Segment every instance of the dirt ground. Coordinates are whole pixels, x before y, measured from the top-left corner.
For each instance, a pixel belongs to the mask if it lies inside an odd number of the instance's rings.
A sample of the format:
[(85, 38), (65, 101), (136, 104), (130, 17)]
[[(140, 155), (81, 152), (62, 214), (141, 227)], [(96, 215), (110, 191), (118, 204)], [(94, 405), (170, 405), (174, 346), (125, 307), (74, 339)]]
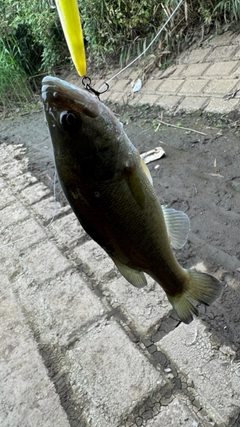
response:
[[(214, 115), (204, 115), (199, 112), (192, 114), (171, 115), (154, 108), (146, 107), (110, 106), (123, 123), (128, 136), (141, 153), (161, 145), (167, 156), (148, 165), (152, 175), (155, 189), (161, 203), (182, 210), (187, 213), (191, 221), (191, 231), (188, 242), (183, 249), (177, 252), (177, 258), (184, 267), (189, 267), (202, 262), (209, 272), (218, 276), (224, 282), (224, 290), (216, 305), (205, 313), (201, 308), (201, 313), (213, 334), (218, 336), (217, 342), (225, 343), (236, 351), (240, 360), (240, 289), (239, 279), (240, 265), (240, 152), (240, 114), (235, 113), (222, 117)], [(0, 143), (4, 141), (10, 144), (24, 144), (27, 148), (27, 155), (29, 159), (29, 170), (39, 179), (53, 189), (54, 165), (50, 140), (42, 112), (38, 112), (5, 120), (0, 122)], [(67, 203), (59, 187), (57, 187), (57, 198), (63, 203)], [(159, 120), (175, 126), (173, 127), (162, 124)], [(190, 131), (183, 128), (189, 128), (195, 131)]]

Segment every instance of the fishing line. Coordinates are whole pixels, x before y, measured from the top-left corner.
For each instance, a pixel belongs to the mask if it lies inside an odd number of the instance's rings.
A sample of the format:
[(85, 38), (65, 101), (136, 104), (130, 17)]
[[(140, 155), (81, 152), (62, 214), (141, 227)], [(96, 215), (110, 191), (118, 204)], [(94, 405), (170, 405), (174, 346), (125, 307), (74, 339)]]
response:
[[(100, 90), (105, 86), (103, 85), (107, 85), (107, 90), (109, 84), (112, 80), (118, 76), (132, 65), (147, 52), (166, 27), (180, 7), (184, 0), (180, 0), (178, 4), (166, 21), (149, 44), (143, 51), (143, 52), (127, 65), (113, 76), (106, 82), (100, 87), (99, 91), (95, 91), (98, 96), (101, 94)], [(43, 227), (43, 230), (45, 230), (50, 227), (50, 226), (53, 222), (56, 216), (57, 210), (56, 194), (56, 190), (57, 174), (56, 167), (55, 165), (54, 180), (53, 190), (54, 196), (54, 202), (53, 215), (50, 221), (47, 226)], [(0, 249), (2, 249), (20, 241), (23, 241), (33, 236), (39, 235), (42, 231), (42, 230), (39, 232), (33, 233), (0, 246)], [(90, 86), (91, 80), (90, 81), (89, 85), (91, 90), (93, 91), (92, 87)], [(106, 91), (102, 92), (103, 93)]]
[(141, 54), (132, 61), (126, 66), (118, 72), (108, 80), (100, 87), (99, 91), (103, 88), (105, 84), (108, 84), (115, 78), (132, 65), (141, 57), (146, 53), (163, 31), (171, 20), (180, 7), (183, 2), (183, 0), (180, 0), (178, 4), (172, 13), (168, 18), (164, 24), (160, 29), (156, 35), (146, 48), (145, 48)]
[(53, 222), (56, 216), (57, 210), (56, 190), (57, 177), (57, 174), (56, 165), (55, 168), (53, 182), (53, 194), (54, 200), (53, 215), (49, 223), (46, 226), (45, 225), (41, 231), (29, 234), (28, 235), (10, 242), (6, 244), (0, 246), (0, 249), (2, 249), (9, 246), (14, 244), (15, 243), (26, 240), (31, 237), (41, 234), (43, 230), (44, 230), (48, 229)]

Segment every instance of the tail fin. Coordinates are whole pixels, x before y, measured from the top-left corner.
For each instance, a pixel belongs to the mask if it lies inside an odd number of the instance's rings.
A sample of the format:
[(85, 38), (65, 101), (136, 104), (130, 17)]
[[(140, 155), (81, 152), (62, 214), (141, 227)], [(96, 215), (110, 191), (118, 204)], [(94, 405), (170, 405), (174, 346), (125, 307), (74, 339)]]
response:
[(185, 284), (185, 288), (182, 294), (173, 296), (168, 295), (168, 299), (175, 309), (178, 315), (183, 322), (189, 324), (193, 319), (192, 314), (198, 315), (198, 310), (188, 298), (190, 298), (198, 302), (206, 305), (210, 305), (220, 295), (222, 287), (220, 282), (214, 277), (208, 274), (195, 271), (196, 270), (186, 270), (189, 276), (189, 278)]

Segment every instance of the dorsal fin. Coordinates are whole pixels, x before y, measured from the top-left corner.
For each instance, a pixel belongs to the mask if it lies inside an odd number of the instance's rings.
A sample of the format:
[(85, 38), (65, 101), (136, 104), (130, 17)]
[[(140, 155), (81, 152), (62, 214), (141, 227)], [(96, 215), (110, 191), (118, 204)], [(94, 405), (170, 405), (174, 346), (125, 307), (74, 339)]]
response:
[(190, 229), (190, 221), (188, 217), (184, 212), (170, 208), (165, 207), (167, 206), (162, 206), (164, 216), (171, 245), (176, 249), (180, 249), (184, 246), (187, 241), (188, 236)]

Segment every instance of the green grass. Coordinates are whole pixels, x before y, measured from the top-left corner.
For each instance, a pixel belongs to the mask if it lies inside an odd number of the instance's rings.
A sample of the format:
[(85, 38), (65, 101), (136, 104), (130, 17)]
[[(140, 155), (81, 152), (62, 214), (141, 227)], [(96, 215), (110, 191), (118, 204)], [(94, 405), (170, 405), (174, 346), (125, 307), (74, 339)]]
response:
[(0, 38), (0, 111), (3, 112), (6, 110), (12, 110), (18, 107), (22, 107), (24, 103), (29, 102), (33, 96), (26, 72), (23, 69), (16, 59), (13, 53), (8, 50), (2, 40)]

